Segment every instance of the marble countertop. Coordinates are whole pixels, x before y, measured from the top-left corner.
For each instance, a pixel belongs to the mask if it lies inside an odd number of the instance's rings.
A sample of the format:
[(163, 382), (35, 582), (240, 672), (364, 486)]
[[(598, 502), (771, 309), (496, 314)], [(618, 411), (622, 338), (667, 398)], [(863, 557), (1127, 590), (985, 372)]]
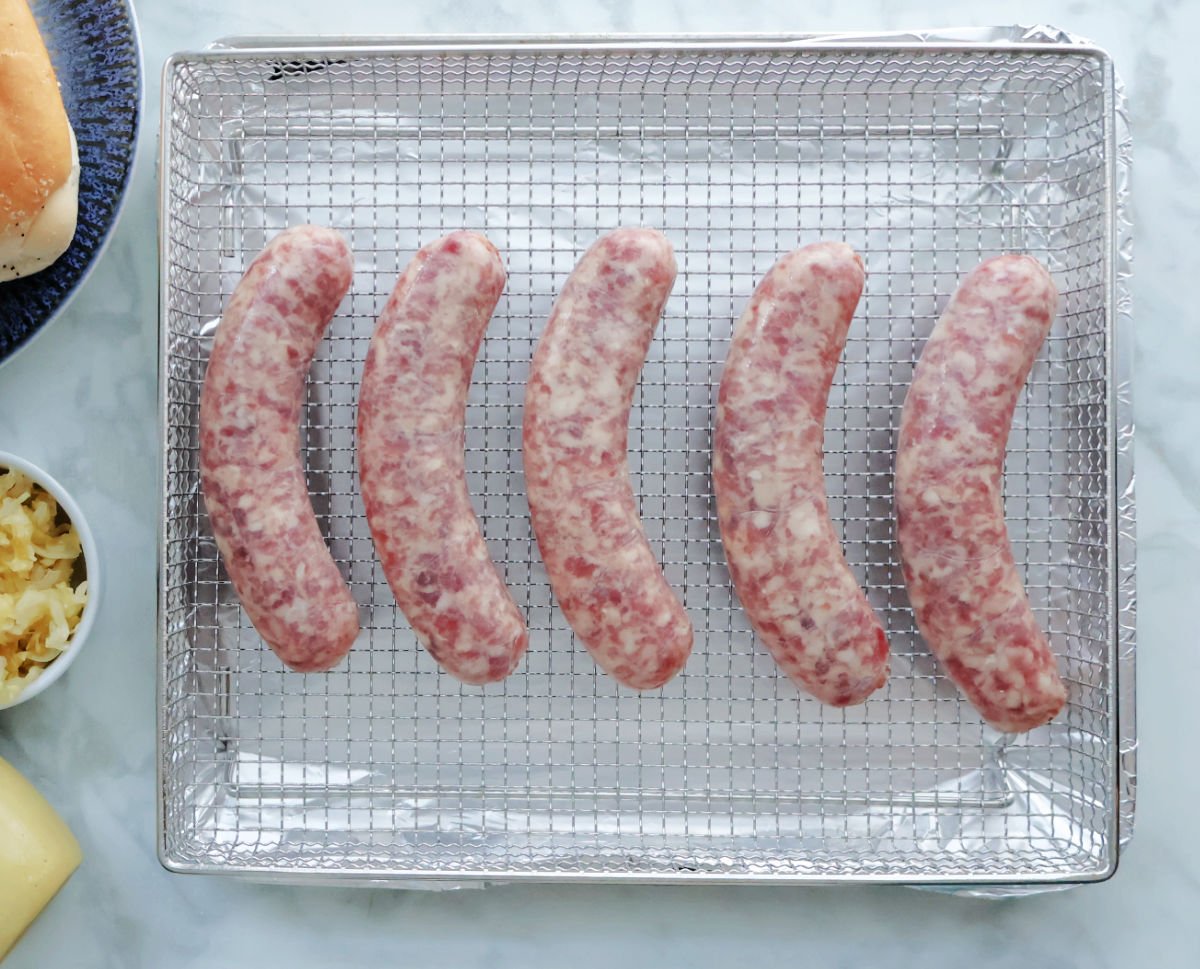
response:
[[(36, 700), (0, 715), (0, 751), (59, 807), (83, 844), (86, 862), (10, 956), (4, 967), (194, 967), (376, 965), (532, 966), (859, 964), (992, 967), (1126, 967), (1151, 957), (1161, 967), (1200, 965), (1200, 840), (1192, 819), (1200, 797), (1196, 689), (1200, 668), (1193, 619), (1184, 616), (1200, 575), (1200, 451), (1191, 446), (1200, 418), (1200, 316), (1184, 290), (1200, 276), (1199, 128), (1192, 105), (1200, 74), (1191, 39), (1200, 32), (1200, 4), (1165, 0), (1146, 6), (1110, 0), (963, 0), (955, 5), (906, 0), (809, 5), (779, 0), (743, 0), (736, 4), (614, 0), (582, 5), (558, 0), (331, 4), (326, 0), (139, 0), (147, 84), (141, 151), (120, 228), (81, 297), (31, 345), (0, 369), (0, 442), (51, 470), (75, 495), (94, 524), (109, 582), (92, 643), (65, 680)], [(1139, 795), (1135, 838), (1113, 880), (1038, 897), (989, 902), (896, 888), (804, 889), (513, 886), (454, 893), (296, 887), (168, 874), (155, 859), (155, 579), (157, 246), (155, 159), (160, 68), (167, 54), (235, 33), (334, 33), (891, 30), (943, 23), (951, 16), (961, 24), (1050, 23), (1089, 37), (1108, 48), (1128, 85), (1135, 136), (1135, 371), (1139, 529)]]

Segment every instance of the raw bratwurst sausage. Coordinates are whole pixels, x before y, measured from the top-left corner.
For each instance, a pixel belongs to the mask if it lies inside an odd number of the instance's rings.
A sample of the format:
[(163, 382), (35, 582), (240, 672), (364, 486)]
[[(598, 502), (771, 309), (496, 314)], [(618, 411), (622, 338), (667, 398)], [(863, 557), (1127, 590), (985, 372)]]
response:
[(397, 601), (423, 645), (445, 670), (467, 684), (482, 684), (502, 679), (514, 669), (528, 646), (527, 628), (489, 554), (466, 487), (464, 451), (466, 402), (472, 370), (484, 333), (505, 284), (505, 272), (495, 247), (481, 235), (460, 230), (421, 248), (400, 278), (379, 319), (366, 360), (361, 387), (358, 420), (360, 475), (366, 515), (385, 573)]
[(1052, 322), (1058, 295), (1048, 272), (1030, 256), (1005, 255), (985, 261), (965, 278), (936, 326), (923, 351), (904, 404), (898, 445), (895, 486), (899, 542), (905, 580), (919, 628), (935, 656), (987, 721), (1001, 731), (1023, 732), (1050, 721), (1065, 704), (1066, 691), (1047, 641), (1038, 626), (1016, 568), (1006, 528), (1001, 487), (1006, 444), (1017, 399)]
[(328, 670), (346, 654), (359, 630), (356, 605), (324, 542), (315, 518), (299, 456), (299, 420), (306, 376), (319, 342), (350, 285), (353, 269), (349, 248), (339, 233), (316, 226), (298, 226), (279, 233), (249, 266), (230, 299), (216, 332), (200, 398), (200, 468), (203, 493), (213, 534), (236, 592), (257, 631), (288, 667), (301, 672)]
[(864, 283), (862, 260), (844, 243), (816, 243), (783, 256), (764, 276), (734, 332), (718, 396), (713, 459), (713, 481), (723, 545), (734, 586), (753, 626), (785, 673), (823, 702), (839, 707), (861, 702), (885, 682), (888, 671), (888, 645), (885, 632), (848, 567), (828, 513), (822, 466), (824, 421), (831, 384)]
[(660, 687), (681, 669), (692, 649), (693, 631), (689, 618), (663, 576), (639, 520), (627, 462), (628, 423), (636, 383), (677, 271), (670, 243), (654, 229), (619, 229), (600, 238), (580, 260), (555, 304), (536, 351), (526, 393), (524, 421), (524, 463), (533, 527), (552, 587), (565, 616), (598, 665), (624, 685), (641, 691)]

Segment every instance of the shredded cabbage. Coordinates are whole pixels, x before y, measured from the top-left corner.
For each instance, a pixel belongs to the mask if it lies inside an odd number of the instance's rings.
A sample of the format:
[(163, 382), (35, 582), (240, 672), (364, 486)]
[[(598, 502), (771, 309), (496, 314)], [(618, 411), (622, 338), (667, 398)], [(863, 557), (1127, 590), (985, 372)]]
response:
[(41, 674), (42, 670), (65, 650), (80, 619), (87, 600), (87, 581), (71, 586), (72, 573), (82, 548), (74, 525), (60, 517), (56, 500), (20, 471), (0, 469), (0, 702), (10, 701)]

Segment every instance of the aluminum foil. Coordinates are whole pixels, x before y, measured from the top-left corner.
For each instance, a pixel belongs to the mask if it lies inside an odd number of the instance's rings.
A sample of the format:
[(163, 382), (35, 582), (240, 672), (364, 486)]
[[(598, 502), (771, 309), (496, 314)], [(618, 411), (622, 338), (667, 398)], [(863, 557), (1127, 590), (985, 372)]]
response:
[[(1074, 171), (1060, 183), (1045, 177), (1037, 142), (1008, 144), (1002, 123), (1027, 111), (1049, 130), (1048, 109), (990, 88), (966, 96), (975, 112), (959, 143), (921, 126), (906, 92), (923, 81), (945, 45), (1071, 49), (1087, 42), (1047, 26), (757, 38), (604, 38), (601, 47), (647, 51), (614, 61), (633, 78), (627, 88), (602, 57), (565, 62), (535, 52), (570, 42), (548, 37), (509, 46), (508, 77), (528, 95), (521, 115), (490, 67), (459, 75), (453, 57), (416, 67), (361, 48), (389, 49), (386, 38), (234, 39), (215, 45), (231, 57), (178, 56), (164, 83), (162, 412), (164, 480), (160, 591), (160, 853), (169, 867), (310, 881), (351, 879), (437, 889), (524, 877), (670, 881), (906, 880), (985, 896), (1042, 891), (1101, 873), (1132, 834), (1135, 787), (1135, 532), (1130, 317), (1129, 132), (1120, 82), (1101, 115), (1116, 164), (1104, 191), (1114, 223), (1090, 242), (1094, 263), (1063, 255), (1063, 199), (1098, 171)], [(987, 730), (940, 673), (915, 634), (895, 565), (890, 507), (891, 429), (914, 359), (957, 277), (983, 254), (1012, 246), (1050, 254), (1072, 278), (1103, 281), (1107, 333), (1063, 334), (1036, 368), (1010, 440), (1007, 511), (1034, 602), (1056, 641), (1117, 643), (1116, 664), (1101, 667), (1084, 646), (1067, 658), (1074, 711), (1049, 728), (1015, 739)], [(850, 560), (890, 628), (894, 675), (883, 696), (851, 711), (828, 711), (794, 691), (756, 644), (732, 597), (712, 514), (707, 451), (713, 394), (731, 327), (755, 281), (781, 249), (826, 233), (842, 234), (868, 256), (868, 290), (831, 401), (826, 468), (832, 506)], [(682, 271), (639, 391), (630, 445), (644, 521), (699, 630), (696, 659), (661, 695), (625, 696), (595, 672), (552, 604), (522, 504), (518, 435), (524, 368), (554, 295), (582, 246), (616, 219), (659, 220), (678, 248)], [(528, 663), (505, 684), (473, 692), (437, 673), (397, 613), (373, 556), (354, 482), (353, 411), (362, 358), (375, 315), (407, 254), (440, 230), (461, 226), (485, 230), (507, 255), (511, 280), (477, 367), (468, 416), (468, 477), (492, 549), (532, 626)], [(248, 257), (284, 224), (324, 220), (346, 231), (356, 252), (356, 285), (314, 367), (305, 422), (305, 462), (319, 518), (363, 608), (364, 634), (344, 670), (305, 678), (284, 672), (257, 640), (221, 570), (198, 493), (194, 412), (213, 326)], [(762, 103), (711, 92), (788, 72), (787, 59), (740, 57), (734, 50), (879, 44), (885, 99), (863, 94), (863, 113), (830, 118), (805, 84), (840, 85), (853, 71), (818, 61), (781, 88), (797, 119), (770, 119)], [(704, 101), (675, 95), (671, 47), (703, 51), (685, 65), (729, 116), (700, 123), (689, 113)], [(1095, 561), (1067, 560), (1060, 549), (1089, 545), (1064, 519), (1093, 511), (1116, 524)], [(564, 115), (555, 94), (564, 72), (601, 93)], [(420, 100), (387, 93), (407, 78), (434, 97), (454, 89), (431, 123)], [(1079, 588), (1089, 568), (1110, 576), (1112, 591)], [(1101, 370), (1086, 371), (1076, 338), (1099, 350)], [(930, 50), (889, 69), (887, 49)], [(1109, 387), (1109, 395), (1072, 397), (1076, 386)], [(901, 173), (879, 188), (880, 159)], [(1081, 467), (1054, 468), (1074, 447)], [(410, 133), (435, 123), (442, 136)]]

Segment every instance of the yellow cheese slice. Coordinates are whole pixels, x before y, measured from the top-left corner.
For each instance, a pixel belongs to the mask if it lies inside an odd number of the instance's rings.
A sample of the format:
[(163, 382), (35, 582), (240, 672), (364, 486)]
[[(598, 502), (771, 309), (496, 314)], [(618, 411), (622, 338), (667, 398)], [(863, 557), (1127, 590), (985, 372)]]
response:
[(82, 857), (80, 846), (67, 825), (35, 788), (6, 761), (0, 758), (0, 961), (80, 864)]

